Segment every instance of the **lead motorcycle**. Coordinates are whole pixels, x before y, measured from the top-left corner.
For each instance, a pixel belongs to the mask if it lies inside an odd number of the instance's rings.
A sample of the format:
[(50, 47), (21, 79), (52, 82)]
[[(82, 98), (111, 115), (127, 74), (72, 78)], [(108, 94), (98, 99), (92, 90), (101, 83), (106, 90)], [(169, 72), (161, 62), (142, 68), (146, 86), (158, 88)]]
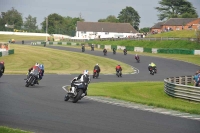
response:
[(86, 92), (87, 88), (84, 88), (83, 82), (82, 82), (79, 80), (76, 81), (73, 81), (70, 83), (74, 85), (72, 86), (68, 86), (67, 91), (67, 93), (64, 98), (64, 101), (72, 100), (73, 103), (79, 102), (77, 101), (80, 100), (86, 95), (81, 95)]
[(28, 76), (26, 80), (26, 86), (25, 84), (26, 87), (33, 86), (36, 84), (36, 80), (38, 80), (38, 75), (39, 77), (38, 72), (39, 71), (33, 70), (28, 74)]

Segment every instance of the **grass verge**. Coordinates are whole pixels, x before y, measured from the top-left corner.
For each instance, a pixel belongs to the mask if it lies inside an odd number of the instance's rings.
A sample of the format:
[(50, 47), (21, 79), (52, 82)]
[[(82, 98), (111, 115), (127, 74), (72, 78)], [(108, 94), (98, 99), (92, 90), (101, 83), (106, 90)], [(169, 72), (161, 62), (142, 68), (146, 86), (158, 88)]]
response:
[(158, 34), (150, 35), (147, 37), (181, 37), (184, 38), (182, 37), (189, 38), (197, 38), (196, 33), (196, 31), (194, 30), (177, 30), (179, 31), (174, 31), (166, 32)]
[(33, 132), (24, 131), (19, 129), (15, 129), (3, 126), (0, 126), (0, 133), (31, 133)]
[(122, 65), (124, 69), (124, 73), (129, 73), (133, 72), (132, 68), (128, 65), (124, 63), (114, 60), (106, 58), (91, 55), (83, 53), (77, 53), (68, 51), (60, 50), (53, 49), (45, 47), (40, 47), (24, 45), (19, 45), (14, 44), (10, 45), (10, 49), (15, 49), (15, 54), (1, 57), (0, 60), (4, 60), (6, 68), (5, 71), (6, 74), (18, 74), (27, 73), (27, 70), (37, 62), (40, 63), (44, 64), (45, 68), (45, 73), (51, 73), (68, 74), (79, 73), (86, 69), (92, 72), (93, 68), (96, 63), (99, 63), (102, 71), (102, 73), (106, 74), (111, 73), (115, 73), (115, 68), (117, 64), (121, 64)]
[(89, 85), (88, 94), (91, 96), (100, 96), (118, 99), (133, 102), (147, 105), (152, 106), (164, 108), (181, 111), (182, 112), (186, 112), (194, 114), (200, 114), (200, 103), (196, 102), (192, 102), (185, 100), (172, 97), (167, 95), (163, 90), (163, 82), (118, 82), (114, 83), (110, 82), (104, 82), (102, 83), (92, 83)]
[(147, 41), (143, 40), (145, 41), (139, 40), (141, 41), (127, 40), (111, 41), (112, 40), (108, 41), (99, 41), (93, 40), (95, 41), (88, 41), (88, 43), (98, 44), (105, 45), (110, 45), (127, 46), (141, 47), (148, 48), (173, 48), (184, 49), (188, 49), (195, 50), (200, 49), (200, 44), (196, 42), (194, 42), (183, 40), (169, 40), (155, 41), (151, 41), (145, 40)]
[(6, 35), (0, 34), (0, 41), (7, 42), (11, 39), (15, 39), (15, 41), (30, 40), (46, 40), (46, 37), (44, 36), (29, 36), (15, 35)]

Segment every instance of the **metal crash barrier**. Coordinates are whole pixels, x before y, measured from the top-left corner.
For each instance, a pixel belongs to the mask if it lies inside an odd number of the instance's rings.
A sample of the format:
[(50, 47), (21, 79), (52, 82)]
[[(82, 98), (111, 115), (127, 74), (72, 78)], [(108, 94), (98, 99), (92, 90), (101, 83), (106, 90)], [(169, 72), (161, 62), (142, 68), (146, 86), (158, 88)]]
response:
[(175, 97), (189, 100), (193, 101), (200, 102), (200, 87), (198, 87), (192, 86), (193, 78), (193, 76), (183, 76), (179, 77), (172, 77), (165, 79), (164, 80), (164, 89), (165, 93), (173, 97)]

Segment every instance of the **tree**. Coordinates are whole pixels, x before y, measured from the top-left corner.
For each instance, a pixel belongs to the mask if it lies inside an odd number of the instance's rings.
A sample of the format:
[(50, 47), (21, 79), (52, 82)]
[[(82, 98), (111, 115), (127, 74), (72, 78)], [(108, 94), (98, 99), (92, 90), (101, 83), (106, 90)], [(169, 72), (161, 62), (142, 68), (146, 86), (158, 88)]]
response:
[(30, 14), (27, 18), (24, 19), (26, 19), (24, 23), (24, 29), (28, 31), (36, 31), (38, 28), (37, 24), (36, 26), (37, 22), (36, 17), (32, 17)]
[(12, 7), (12, 9), (7, 11), (8, 12), (1, 12), (0, 21), (0, 29), (5, 30), (7, 29), (3, 27), (5, 27), (5, 24), (12, 25), (14, 25), (14, 28), (19, 29), (21, 29), (21, 27), (23, 24), (22, 14), (17, 11), (17, 10)]
[[(53, 14), (48, 15), (48, 33), (51, 34), (59, 33), (59, 29), (61, 29), (61, 27), (63, 24), (64, 20), (62, 16), (55, 13)], [(45, 31), (46, 31), (46, 18), (43, 19), (45, 20), (41, 23), (42, 27), (42, 30)]]
[(150, 29), (149, 27), (145, 27), (140, 29), (140, 33), (147, 33), (151, 30)]
[[(76, 31), (76, 27), (77, 21), (83, 21), (85, 20), (80, 17), (74, 18), (68, 16), (66, 17), (62, 17), (62, 16), (55, 13), (53, 14), (48, 15), (48, 33), (51, 34), (66, 34), (70, 36), (74, 36)], [(42, 29), (45, 33), (46, 29), (46, 19), (43, 19), (45, 20), (41, 23), (42, 27)]]
[(106, 22), (119, 23), (119, 21), (114, 15), (110, 15), (105, 19), (99, 19), (98, 22)]
[(158, 14), (158, 20), (162, 20), (161, 21), (165, 19), (174, 18), (198, 18), (198, 14), (197, 14), (196, 10), (191, 3), (186, 0), (161, 0), (160, 2), (159, 0), (160, 7), (155, 7), (155, 9), (161, 14)]
[(125, 7), (127, 8), (123, 9), (122, 10), (119, 14), (118, 16), (119, 22), (124, 23), (129, 23), (137, 30), (139, 29), (140, 17), (137, 11), (135, 10), (131, 7)]

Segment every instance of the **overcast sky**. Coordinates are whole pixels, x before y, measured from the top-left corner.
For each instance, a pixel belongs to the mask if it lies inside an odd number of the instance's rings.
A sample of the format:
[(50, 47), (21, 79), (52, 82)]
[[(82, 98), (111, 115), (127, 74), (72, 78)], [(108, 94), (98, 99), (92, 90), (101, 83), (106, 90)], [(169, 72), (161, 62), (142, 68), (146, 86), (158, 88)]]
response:
[[(158, 13), (154, 8), (158, 6), (158, 2), (161, 0), (0, 0), (0, 12), (5, 12), (13, 7), (18, 10), (18, 12), (22, 13), (23, 17), (23, 19), (29, 15), (29, 13), (32, 17), (36, 17), (37, 19), (38, 26), (41, 27), (40, 22), (44, 21), (44, 17), (48, 16), (49, 14), (56, 13), (62, 16), (79, 17), (80, 12), (83, 19), (88, 22), (96, 22), (100, 19), (103, 19), (110, 15), (114, 15), (117, 17), (120, 11), (128, 6), (130, 6), (134, 8), (139, 14), (141, 18), (140, 21), (140, 28), (153, 26), (157, 21), (158, 23), (158, 19), (157, 15)], [(191, 2), (196, 9), (199, 16), (200, 18), (200, 0), (189, 0), (187, 1)]]

